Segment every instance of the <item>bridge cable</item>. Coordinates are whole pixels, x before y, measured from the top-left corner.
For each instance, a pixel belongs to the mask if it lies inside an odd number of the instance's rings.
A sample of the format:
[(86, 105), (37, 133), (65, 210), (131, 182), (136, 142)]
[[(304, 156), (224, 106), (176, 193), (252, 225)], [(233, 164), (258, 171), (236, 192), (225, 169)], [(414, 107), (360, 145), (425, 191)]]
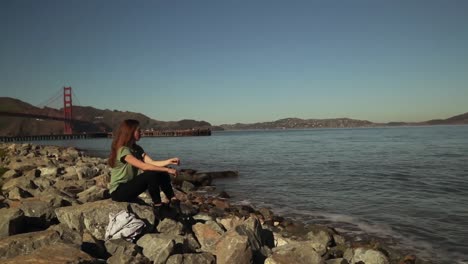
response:
[[(72, 94), (74, 99), (75, 100), (79, 103), (76, 105), (80, 106), (82, 106), (78, 98), (74, 92), (73, 88), (72, 90)], [(74, 105), (75, 107), (75, 104), (73, 104)]]
[(37, 107), (42, 108), (51, 104), (51, 103), (56, 101), (61, 94), (62, 90), (60, 88), (53, 96), (49, 98), (45, 101), (40, 104), (37, 105)]

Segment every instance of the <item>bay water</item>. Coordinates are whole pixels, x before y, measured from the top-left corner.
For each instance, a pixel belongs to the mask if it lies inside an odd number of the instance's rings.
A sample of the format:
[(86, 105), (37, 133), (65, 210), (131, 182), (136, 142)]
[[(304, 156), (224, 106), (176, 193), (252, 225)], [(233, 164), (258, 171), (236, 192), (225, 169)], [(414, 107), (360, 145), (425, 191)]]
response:
[[(436, 263), (468, 263), (468, 126), (425, 126), (421, 127), (398, 127), (335, 129), (235, 131), (214, 132), (212, 136), (204, 137), (142, 138), (139, 143), (153, 159), (181, 157), (181, 168), (189, 168), (204, 171), (238, 170), (239, 178), (215, 181), (218, 188), (226, 191), (234, 202), (251, 204), (257, 207), (270, 207), (275, 213), (308, 223), (327, 224), (342, 232), (356, 236), (367, 234), (387, 240), (396, 247), (415, 253), (419, 257), (432, 260)], [(90, 154), (105, 157), (109, 154), (111, 139), (34, 142), (40, 144), (72, 146), (84, 149)]]

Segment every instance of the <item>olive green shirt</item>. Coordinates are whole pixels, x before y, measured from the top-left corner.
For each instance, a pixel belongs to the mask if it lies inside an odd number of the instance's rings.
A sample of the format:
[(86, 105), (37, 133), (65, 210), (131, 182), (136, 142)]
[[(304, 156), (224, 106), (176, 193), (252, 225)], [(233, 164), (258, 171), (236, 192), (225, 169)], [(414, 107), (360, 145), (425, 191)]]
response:
[(111, 170), (111, 178), (109, 192), (111, 193), (116, 190), (119, 184), (128, 182), (134, 178), (138, 173), (138, 169), (125, 161), (125, 155), (132, 155), (139, 160), (143, 160), (144, 150), (139, 146), (135, 144), (132, 148), (124, 146), (119, 148), (117, 152), (116, 160), (115, 165)]

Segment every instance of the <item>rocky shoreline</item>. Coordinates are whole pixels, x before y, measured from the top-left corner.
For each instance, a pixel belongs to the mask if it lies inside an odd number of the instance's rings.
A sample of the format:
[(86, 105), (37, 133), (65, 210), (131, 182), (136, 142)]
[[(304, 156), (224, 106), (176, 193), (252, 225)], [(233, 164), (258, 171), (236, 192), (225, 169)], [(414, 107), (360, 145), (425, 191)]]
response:
[[(179, 208), (169, 208), (163, 216), (156, 214), (150, 205), (146, 195), (140, 195), (141, 200), (134, 203), (121, 203), (110, 201), (107, 187), (111, 171), (103, 158), (91, 157), (74, 148), (25, 144), (0, 144), (0, 263), (245, 263), (265, 263), (269, 264), (304, 263), (342, 264), (351, 263), (381, 264), (390, 263), (426, 263), (412, 255), (404, 255), (385, 246), (381, 241), (373, 240), (357, 242), (326, 226), (301, 223), (275, 214), (268, 208), (254, 208), (250, 206), (232, 204), (227, 193), (218, 191), (211, 183), (214, 178), (237, 176), (235, 172), (211, 172), (199, 173), (194, 170), (183, 170), (174, 181), (175, 194), (181, 202)], [(125, 210), (134, 214), (145, 222), (146, 226), (142, 234), (133, 242), (120, 239), (104, 241), (105, 230), (109, 222), (109, 214)]]

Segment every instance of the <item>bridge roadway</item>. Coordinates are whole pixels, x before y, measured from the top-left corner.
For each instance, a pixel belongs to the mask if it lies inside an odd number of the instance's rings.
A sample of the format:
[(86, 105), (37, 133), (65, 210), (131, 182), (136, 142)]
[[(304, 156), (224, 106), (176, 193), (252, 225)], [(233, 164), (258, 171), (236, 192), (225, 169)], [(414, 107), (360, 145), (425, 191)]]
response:
[(45, 119), (61, 121), (69, 121), (73, 122), (76, 120), (69, 120), (62, 117), (51, 116), (45, 115), (36, 114), (20, 113), (10, 112), (0, 111), (0, 116), (20, 117), (30, 118)]

